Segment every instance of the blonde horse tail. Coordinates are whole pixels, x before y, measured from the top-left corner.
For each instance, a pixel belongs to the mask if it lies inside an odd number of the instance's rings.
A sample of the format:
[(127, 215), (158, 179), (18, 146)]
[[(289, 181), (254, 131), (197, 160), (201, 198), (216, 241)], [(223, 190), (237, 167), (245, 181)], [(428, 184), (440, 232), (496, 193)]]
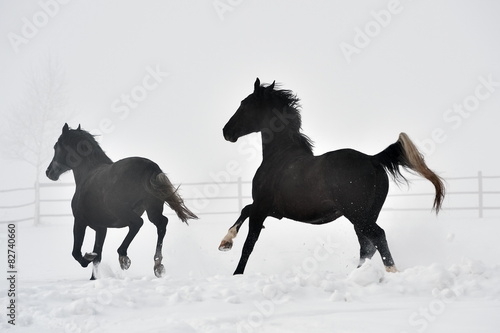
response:
[(398, 141), (388, 147), (380, 153), (374, 156), (377, 160), (393, 178), (395, 181), (402, 180), (406, 180), (399, 170), (399, 166), (414, 172), (430, 181), (435, 186), (435, 195), (433, 207), (437, 214), (440, 210), (445, 196), (445, 186), (442, 178), (427, 167), (423, 155), (411, 140), (406, 133), (400, 133)]

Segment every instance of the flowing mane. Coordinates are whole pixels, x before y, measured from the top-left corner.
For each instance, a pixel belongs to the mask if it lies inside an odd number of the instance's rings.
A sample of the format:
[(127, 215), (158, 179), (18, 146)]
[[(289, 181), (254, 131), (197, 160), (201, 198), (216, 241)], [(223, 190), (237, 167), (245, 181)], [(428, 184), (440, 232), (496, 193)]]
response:
[[(279, 106), (279, 108), (288, 114), (293, 114), (293, 117), (287, 117), (287, 126), (290, 130), (290, 136), (293, 141), (299, 144), (312, 154), (314, 145), (313, 141), (306, 135), (301, 132), (302, 128), (302, 124), (300, 110), (301, 109), (300, 100), (295, 93), (290, 90), (284, 89), (273, 89), (270, 93), (270, 97), (273, 101), (275, 105)], [(280, 85), (274, 85), (278, 87)]]
[(70, 130), (61, 136), (60, 139), (63, 144), (72, 147), (76, 147), (77, 149), (76, 153), (80, 155), (86, 156), (88, 161), (98, 164), (112, 164), (113, 162), (105, 153), (99, 145), (97, 141), (95, 140), (95, 136), (84, 130), (79, 128), (75, 130)]

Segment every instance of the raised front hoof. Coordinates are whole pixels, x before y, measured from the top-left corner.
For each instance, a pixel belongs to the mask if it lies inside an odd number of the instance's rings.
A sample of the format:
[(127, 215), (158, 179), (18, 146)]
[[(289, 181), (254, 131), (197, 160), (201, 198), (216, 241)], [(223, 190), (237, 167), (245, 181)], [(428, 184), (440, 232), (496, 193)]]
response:
[(120, 266), (122, 270), (126, 270), (129, 269), (130, 265), (131, 265), (131, 261), (128, 256), (119, 256), (119, 260)]
[(399, 272), (398, 271), (395, 265), (391, 265), (393, 266), (385, 266), (386, 272), (393, 273)]
[(162, 264), (155, 266), (154, 269), (155, 276), (158, 278), (160, 278), (164, 276), (166, 272), (165, 268), (163, 264)]
[(228, 251), (232, 249), (233, 243), (229, 241), (225, 241), (223, 240), (219, 246), (218, 250), (219, 249), (221, 251)]

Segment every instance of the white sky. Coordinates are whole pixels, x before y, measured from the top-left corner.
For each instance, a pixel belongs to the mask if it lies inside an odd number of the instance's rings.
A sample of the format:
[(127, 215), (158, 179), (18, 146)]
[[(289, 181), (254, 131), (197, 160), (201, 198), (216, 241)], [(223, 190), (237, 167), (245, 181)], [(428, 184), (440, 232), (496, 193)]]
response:
[[(490, 175), (500, 175), (499, 139), (500, 75), (500, 2), (491, 0), (471, 1), (316, 1), (214, 0), (182, 1), (70, 1), (59, 8), (27, 43), (19, 45), (17, 53), (9, 40), (10, 32), (21, 36), (26, 19), (31, 23), (43, 10), (40, 3), (52, 3), (56, 0), (12, 1), (0, 0), (0, 113), (3, 117), (21, 99), (30, 68), (38, 68), (48, 56), (57, 59), (66, 72), (69, 106), (76, 111), (75, 119), (60, 119), (61, 127), (67, 120), (73, 128), (80, 123), (84, 129), (95, 129), (103, 119), (109, 118), (115, 129), (102, 137), (102, 147), (113, 160), (129, 156), (144, 156), (156, 161), (169, 175), (174, 183), (210, 180), (211, 174), (223, 172), (228, 162), (235, 160), (242, 166), (236, 175), (250, 180), (260, 162), (260, 155), (252, 154), (248, 139), (232, 144), (223, 140), (222, 128), (244, 97), (251, 93), (256, 76), (263, 82), (278, 81), (302, 98), (303, 131), (316, 142), (316, 154), (348, 146), (373, 155), (395, 141), (400, 131), (405, 131), (417, 142), (428, 140), (437, 128), (446, 139), (427, 155), (428, 165), (446, 177), (472, 175), (481, 170)], [(149, 68), (170, 73), (122, 120), (113, 112), (113, 103), (142, 83)], [(498, 83), (491, 93), (480, 87), (482, 99), (474, 110), (464, 116), (446, 112), (455, 105), (474, 100), (480, 76)], [(30, 176), (17, 180), (10, 172), (22, 170), (19, 163), (2, 161), (1, 189), (32, 181)], [(354, 45), (359, 31), (372, 28), (369, 43), (347, 62), (340, 45)], [(213, 3), (233, 3), (231, 12), (218, 13)], [(383, 15), (389, 8), (393, 9), (390, 19)], [(383, 26), (374, 19), (384, 20)]]

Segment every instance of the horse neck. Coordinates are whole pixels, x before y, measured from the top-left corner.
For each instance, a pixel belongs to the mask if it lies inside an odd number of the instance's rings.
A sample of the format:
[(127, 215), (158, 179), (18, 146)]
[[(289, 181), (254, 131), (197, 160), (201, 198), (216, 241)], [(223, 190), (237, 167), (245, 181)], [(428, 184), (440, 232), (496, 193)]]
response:
[(304, 141), (305, 139), (300, 132), (298, 132), (287, 127), (286, 127), (280, 131), (265, 131), (261, 132), (263, 151), (263, 160), (282, 159), (292, 157), (313, 155), (311, 149), (307, 147)]
[(76, 185), (87, 178), (89, 174), (90, 174), (96, 169), (104, 165), (108, 165), (113, 163), (111, 159), (103, 152), (98, 146), (96, 150), (95, 148), (90, 155), (86, 156), (80, 156), (81, 159), (73, 169), (75, 180)]

